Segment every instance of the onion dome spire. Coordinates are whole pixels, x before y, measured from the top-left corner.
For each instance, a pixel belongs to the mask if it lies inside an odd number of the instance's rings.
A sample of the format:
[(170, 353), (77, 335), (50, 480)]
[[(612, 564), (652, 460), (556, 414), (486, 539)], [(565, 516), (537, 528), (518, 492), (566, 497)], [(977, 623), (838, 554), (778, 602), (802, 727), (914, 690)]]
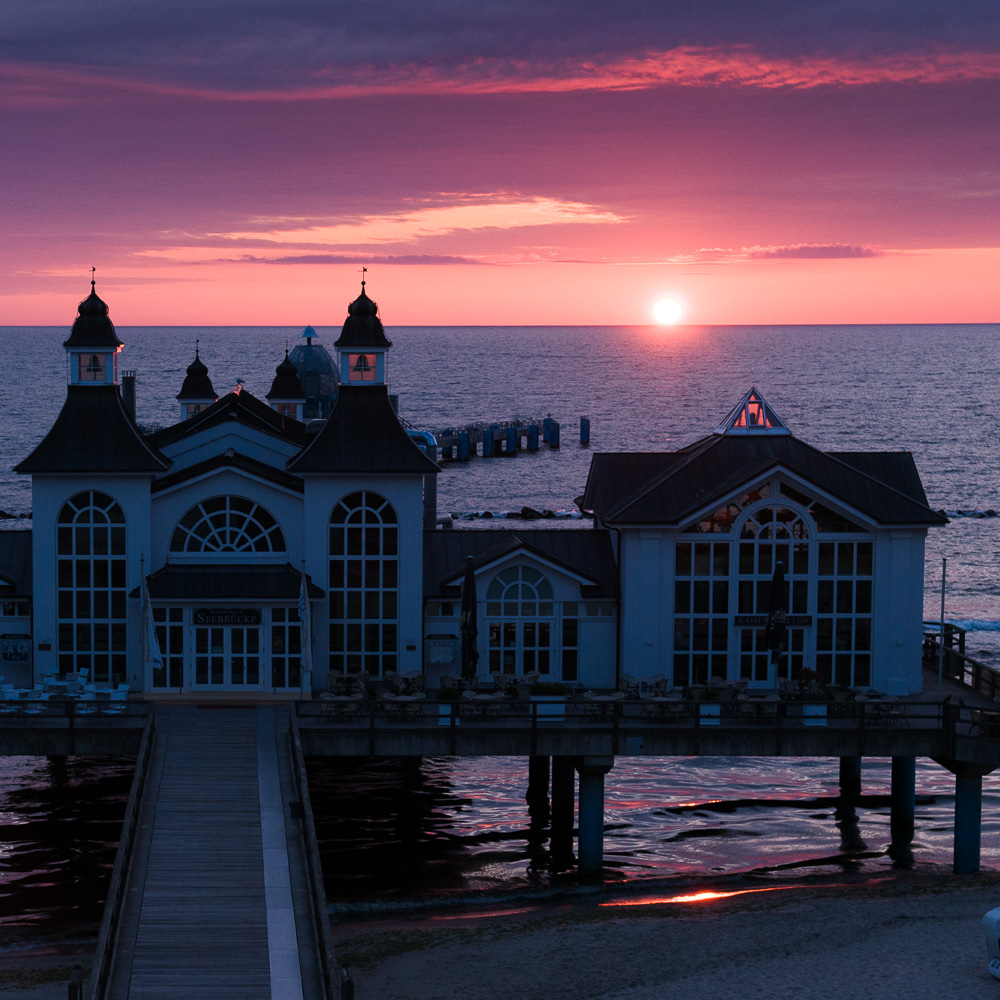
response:
[(387, 348), (391, 346), (391, 341), (387, 338), (381, 321), (378, 315), (378, 305), (365, 293), (365, 282), (363, 278), (361, 293), (348, 307), (348, 316), (345, 322), (340, 336), (334, 345), (338, 348), (349, 347), (370, 348), (374, 347)]
[(62, 345), (66, 348), (110, 348), (116, 350), (123, 346), (109, 317), (109, 306), (96, 294), (96, 282), (92, 276), (90, 294), (78, 305), (78, 316), (73, 325), (70, 336)]
[(269, 400), (279, 399), (284, 400), (305, 400), (305, 393), (298, 375), (298, 369), (290, 359), (286, 348), (284, 360), (275, 368), (276, 374), (270, 389), (265, 398)]
[(186, 375), (180, 391), (175, 398), (179, 400), (202, 400), (215, 401), (217, 396), (208, 373), (208, 369), (200, 358), (200, 348), (196, 345), (196, 356), (193, 362), (187, 367)]

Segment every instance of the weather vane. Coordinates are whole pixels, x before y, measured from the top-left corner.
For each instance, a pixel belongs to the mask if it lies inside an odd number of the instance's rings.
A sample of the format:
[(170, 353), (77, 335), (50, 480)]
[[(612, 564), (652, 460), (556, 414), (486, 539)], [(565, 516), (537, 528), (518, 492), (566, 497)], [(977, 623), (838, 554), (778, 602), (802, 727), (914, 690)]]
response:
[(95, 284), (95, 279), (96, 267), (92, 266), (90, 270), (91, 270), (92, 274), (92, 289), (94, 288)]
[(365, 285), (365, 280), (364, 276), (368, 269), (365, 265), (361, 268), (361, 272), (363, 276), (361, 284), (363, 290)]

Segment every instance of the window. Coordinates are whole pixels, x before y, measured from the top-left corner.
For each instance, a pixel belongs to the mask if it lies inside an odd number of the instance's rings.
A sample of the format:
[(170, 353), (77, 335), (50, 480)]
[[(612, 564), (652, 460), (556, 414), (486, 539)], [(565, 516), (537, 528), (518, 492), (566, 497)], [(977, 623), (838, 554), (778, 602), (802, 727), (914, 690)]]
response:
[(486, 593), (486, 615), (489, 635), (489, 669), (491, 673), (520, 674), (536, 672), (547, 676), (551, 671), (551, 652), (553, 627), (555, 623), (552, 585), (539, 571), (529, 566), (517, 566), (501, 571), (491, 582)]
[(162, 668), (153, 670), (153, 688), (179, 688), (183, 687), (184, 661), (184, 617), (183, 608), (179, 607), (164, 608), (159, 607), (153, 609), (153, 617), (157, 641), (163, 664)]
[(822, 541), (818, 547), (817, 614), (816, 623), (816, 668), (823, 683), (833, 682), (846, 686), (868, 686), (871, 682), (873, 563), (873, 544), (869, 541)]
[(102, 492), (87, 491), (75, 495), (62, 507), (57, 520), (57, 600), (58, 660), (60, 672), (88, 670), (92, 682), (119, 683), (126, 679), (127, 626), (126, 531), (124, 512), (115, 500)]
[(107, 370), (107, 356), (102, 354), (78, 355), (79, 370), (78, 368), (79, 382), (107, 382), (106, 374)]
[(274, 608), (271, 612), (271, 651), (272, 687), (277, 688), (290, 688), (295, 689), (300, 687), (302, 654), (301, 643), (301, 627), (297, 608)]
[(281, 530), (273, 516), (262, 506), (251, 500), (236, 496), (218, 496), (201, 502), (186, 512), (175, 528), (170, 545), (171, 553), (281, 553), (285, 551), (285, 542)]
[(359, 491), (346, 496), (333, 508), (329, 528), (329, 617), (330, 671), (337, 673), (357, 673), (362, 671), (377, 676), (388, 670), (396, 670), (398, 661), (398, 524), (393, 506), (383, 497), (373, 491)]
[(370, 382), (375, 381), (377, 368), (377, 360), (374, 355), (362, 354), (350, 354), (349, 359), (349, 377), (351, 382)]
[(691, 684), (705, 684), (710, 676), (726, 676), (729, 644), (729, 601), (730, 543), (726, 541), (679, 542), (676, 547), (676, 560), (673, 627), (674, 637), (673, 685), (683, 688)]
[(3, 603), (3, 617), (25, 617), (29, 615), (30, 611), (30, 603), (26, 600), (5, 600)]

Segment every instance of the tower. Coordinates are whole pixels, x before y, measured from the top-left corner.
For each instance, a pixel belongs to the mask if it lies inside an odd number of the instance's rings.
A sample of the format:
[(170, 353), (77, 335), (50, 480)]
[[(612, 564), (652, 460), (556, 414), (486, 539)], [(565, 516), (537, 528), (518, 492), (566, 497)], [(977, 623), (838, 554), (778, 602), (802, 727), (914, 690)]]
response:
[(303, 410), (306, 399), (298, 374), (296, 366), (290, 361), (287, 348), (284, 359), (276, 368), (276, 374), (266, 398), (269, 404), (278, 414), (303, 421)]
[(196, 345), (196, 356), (192, 364), (188, 366), (186, 375), (180, 391), (176, 397), (180, 404), (180, 413), (181, 421), (190, 418), (216, 402), (217, 396), (208, 373), (208, 369), (200, 358), (200, 350)]
[(386, 356), (388, 349), (393, 345), (386, 335), (378, 313), (378, 305), (365, 294), (365, 281), (362, 280), (361, 295), (348, 306), (348, 315), (339, 338), (334, 345), (338, 352), (338, 356), (341, 384), (363, 387), (387, 386)]
[(336, 363), (322, 344), (313, 342), (319, 336), (312, 326), (306, 326), (300, 338), (300, 343), (293, 348), (289, 355), (290, 361), (296, 366), (305, 396), (305, 403), (303, 413), (305, 419), (328, 417), (337, 396), (339, 380)]
[(97, 386), (118, 384), (117, 356), (123, 345), (117, 336), (115, 329), (110, 319), (108, 305), (96, 294), (95, 281), (92, 277), (90, 295), (78, 305), (78, 316), (73, 325), (70, 336), (63, 344), (68, 356), (69, 374), (69, 385)]

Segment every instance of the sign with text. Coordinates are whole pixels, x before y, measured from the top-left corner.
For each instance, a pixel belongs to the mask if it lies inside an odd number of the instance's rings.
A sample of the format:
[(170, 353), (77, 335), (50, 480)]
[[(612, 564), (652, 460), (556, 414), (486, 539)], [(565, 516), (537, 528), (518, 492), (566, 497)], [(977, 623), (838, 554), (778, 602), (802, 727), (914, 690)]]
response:
[(260, 609), (237, 609), (196, 609), (193, 614), (193, 621), (194, 625), (213, 626), (259, 626), (262, 621), (262, 613)]
[[(761, 614), (759, 615), (736, 615), (734, 624), (738, 627), (766, 627), (768, 622), (768, 614)], [(789, 627), (800, 626), (812, 626), (812, 616), (806, 615), (791, 615), (789, 614), (784, 616), (784, 624)]]

